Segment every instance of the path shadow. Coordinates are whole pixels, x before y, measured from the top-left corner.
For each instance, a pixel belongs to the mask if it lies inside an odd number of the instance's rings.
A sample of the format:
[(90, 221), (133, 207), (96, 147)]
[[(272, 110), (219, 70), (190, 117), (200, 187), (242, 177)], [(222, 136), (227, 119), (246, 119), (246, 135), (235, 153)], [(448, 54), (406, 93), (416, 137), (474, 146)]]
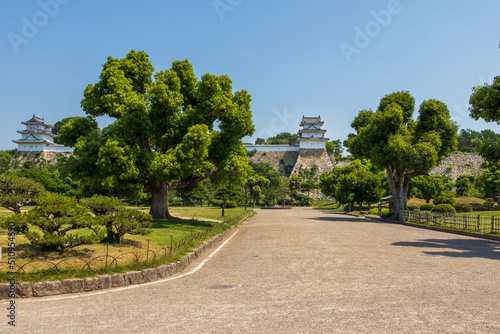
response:
[(357, 217), (344, 214), (340, 212), (334, 212), (330, 210), (326, 210), (316, 209), (315, 212), (320, 212), (326, 216), (315, 217), (313, 218), (308, 218), (306, 219), (313, 220), (325, 221), (338, 222), (347, 222), (368, 223), (384, 223), (382, 222), (376, 221), (362, 217)]
[(487, 259), (500, 260), (500, 242), (491, 240), (471, 239), (425, 239), (417, 241), (407, 242), (402, 241), (393, 243), (392, 245), (406, 247), (431, 248), (439, 248), (443, 251), (426, 251), (425, 254), (433, 256), (442, 256), (458, 258), (483, 258)]

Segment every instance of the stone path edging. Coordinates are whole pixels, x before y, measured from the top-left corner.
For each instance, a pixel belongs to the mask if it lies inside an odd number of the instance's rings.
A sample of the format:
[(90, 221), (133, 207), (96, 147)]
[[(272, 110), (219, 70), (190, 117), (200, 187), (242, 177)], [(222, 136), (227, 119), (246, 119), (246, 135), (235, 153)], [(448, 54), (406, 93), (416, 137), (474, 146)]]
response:
[[(126, 286), (143, 283), (151, 282), (171, 276), (179, 272), (185, 268), (202, 254), (222, 241), (228, 235), (234, 231), (235, 227), (247, 220), (252, 215), (248, 215), (239, 222), (232, 226), (228, 229), (210, 239), (193, 251), (185, 255), (183, 259), (177, 262), (166, 265), (161, 265), (156, 268), (143, 269), (142, 271), (133, 271), (108, 275), (101, 275), (97, 277), (66, 279), (62, 281), (48, 281), (31, 283), (27, 282), (19, 283), (15, 285), (16, 298), (42, 297), (74, 293), (88, 292)], [(12, 292), (10, 283), (0, 283), (0, 300), (7, 299)]]

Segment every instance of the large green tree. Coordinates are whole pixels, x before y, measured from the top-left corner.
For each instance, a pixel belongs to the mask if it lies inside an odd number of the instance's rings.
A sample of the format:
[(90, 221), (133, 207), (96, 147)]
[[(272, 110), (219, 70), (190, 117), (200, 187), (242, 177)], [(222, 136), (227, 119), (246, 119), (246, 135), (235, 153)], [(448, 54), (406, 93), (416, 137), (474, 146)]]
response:
[(449, 110), (445, 104), (436, 100), (426, 100), (420, 105), (418, 117), (416, 121), (412, 118), (414, 110), (414, 99), (406, 90), (389, 94), (382, 98), (379, 106), (376, 112), (361, 111), (351, 125), (356, 130), (356, 134), (350, 134), (345, 145), (356, 158), (367, 158), (376, 166), (385, 169), (388, 177), (388, 184), (393, 197), (395, 213), (406, 206), (409, 185), (412, 178), (419, 175), (425, 175), (444, 158), (456, 149), (457, 141), (457, 127), (450, 119)]
[[(487, 84), (473, 88), (473, 92), (469, 101), (471, 105), (469, 109), (471, 117), (476, 120), (480, 118), (488, 122), (495, 122), (500, 125), (500, 76), (497, 76), (491, 85)], [(479, 153), (487, 160), (493, 162), (500, 162), (500, 140), (493, 141), (492, 139), (487, 141), (483, 142), (479, 149)]]
[[(171, 69), (155, 72), (146, 52), (136, 52), (132, 50), (122, 59), (109, 57), (103, 66), (99, 82), (87, 86), (81, 104), (90, 121), (100, 116), (108, 116), (115, 119), (110, 131), (105, 132), (95, 128), (82, 134), (74, 143), (66, 142), (62, 144), (74, 146), (74, 156), (69, 163), (75, 173), (83, 179), (98, 183), (105, 188), (124, 194), (139, 190), (151, 194), (151, 213), (154, 218), (170, 218), (167, 201), (168, 191), (189, 187), (218, 172), (226, 172), (228, 168), (246, 161), (246, 152), (240, 140), (245, 136), (249, 136), (254, 132), (250, 108), (251, 96), (244, 90), (233, 93), (231, 79), (226, 75), (204, 74), (199, 81), (195, 75), (191, 64), (186, 60), (173, 62)], [(71, 138), (64, 132), (72, 130), (68, 123), (61, 128), (60, 139)]]

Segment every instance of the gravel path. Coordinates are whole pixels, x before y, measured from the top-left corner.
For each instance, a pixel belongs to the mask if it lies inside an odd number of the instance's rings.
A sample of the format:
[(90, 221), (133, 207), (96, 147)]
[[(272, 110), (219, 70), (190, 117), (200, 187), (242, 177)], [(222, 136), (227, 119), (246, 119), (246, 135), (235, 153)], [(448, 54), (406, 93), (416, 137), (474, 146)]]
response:
[[(192, 274), (175, 280), (121, 291), (114, 291), (96, 295), (47, 301), (42, 299), (18, 300), (16, 332), (25, 333), (314, 333), (500, 333), (500, 242), (483, 240), (347, 216), (326, 211), (296, 208), (292, 210), (262, 210), (249, 222), (241, 226), (229, 242), (199, 270)], [(0, 331), (8, 330), (6, 316), (1, 316)], [(200, 258), (184, 271), (189, 272), (205, 259)]]

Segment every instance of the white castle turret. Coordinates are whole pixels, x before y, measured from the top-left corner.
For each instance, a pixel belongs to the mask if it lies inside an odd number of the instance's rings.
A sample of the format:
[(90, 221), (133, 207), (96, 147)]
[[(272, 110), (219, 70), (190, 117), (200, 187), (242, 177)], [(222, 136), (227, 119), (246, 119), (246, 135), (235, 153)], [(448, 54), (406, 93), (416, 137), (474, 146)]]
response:
[(16, 131), (22, 135), (22, 138), (18, 140), (13, 140), (13, 142), (18, 144), (18, 151), (28, 152), (32, 151), (41, 152), (39, 151), (56, 152), (70, 152), (74, 149), (58, 144), (54, 143), (54, 138), (57, 136), (52, 133), (52, 125), (45, 122), (43, 118), (39, 118), (34, 115), (31, 119), (21, 123), (26, 126), (27, 129)]
[(303, 128), (298, 131), (298, 142), (300, 149), (325, 149), (325, 146), (329, 139), (324, 137), (326, 130), (320, 128), (325, 123), (321, 121), (320, 116), (316, 117), (307, 117), (303, 116), (300, 126)]

